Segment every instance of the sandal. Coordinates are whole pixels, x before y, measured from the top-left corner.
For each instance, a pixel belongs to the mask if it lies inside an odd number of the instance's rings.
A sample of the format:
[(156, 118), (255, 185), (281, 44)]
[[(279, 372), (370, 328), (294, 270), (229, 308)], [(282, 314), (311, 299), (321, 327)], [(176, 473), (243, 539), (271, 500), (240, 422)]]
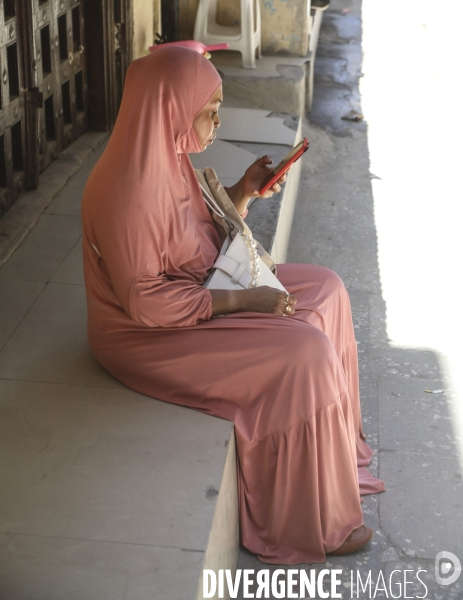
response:
[(358, 528), (353, 530), (351, 534), (346, 539), (341, 546), (334, 550), (327, 553), (327, 556), (343, 556), (355, 552), (367, 544), (372, 538), (373, 532), (371, 528), (370, 528), (363, 525)]

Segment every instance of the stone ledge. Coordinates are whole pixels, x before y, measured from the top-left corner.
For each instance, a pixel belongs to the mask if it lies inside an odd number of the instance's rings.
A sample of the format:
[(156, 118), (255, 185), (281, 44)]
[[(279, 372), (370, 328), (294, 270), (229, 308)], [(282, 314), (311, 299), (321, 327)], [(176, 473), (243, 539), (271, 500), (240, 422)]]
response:
[(304, 57), (276, 56), (264, 56), (256, 62), (256, 69), (242, 69), (241, 53), (237, 52), (225, 51), (213, 52), (211, 60), (219, 72), (223, 80), (224, 99), (227, 106), (238, 108), (253, 108), (287, 113), (301, 116), (306, 112), (307, 65), (311, 59), (311, 53)]
[[(52, 265), (35, 273), (38, 291), (16, 315), (16, 325), (5, 340), (0, 367), (8, 378), (14, 405), (20, 406), (24, 399), (23, 386), (27, 386), (37, 405), (50, 404), (50, 394), (42, 392), (44, 372), (48, 381), (61, 380), (64, 371), (69, 391), (93, 405), (88, 386), (82, 385), (82, 364), (75, 366), (78, 339), (85, 336), (85, 305), (81, 260), (75, 261), (74, 251), (81, 257), (80, 245), (74, 248), (74, 238), (60, 251), (54, 243), (65, 243), (50, 235), (50, 227), (56, 227), (54, 219), (71, 219), (79, 215), (80, 199), (87, 178), (107, 138), (107, 134), (86, 134), (57, 159), (44, 174), (40, 188), (21, 197), (1, 224), (8, 230), (10, 255), (21, 244), (22, 259), (17, 252), (0, 271), (7, 298), (0, 297), (0, 309), (8, 310), (18, 285), (30, 283), (31, 270), (24, 257), (36, 255), (37, 248), (46, 247), (48, 253), (66, 256), (62, 264), (59, 258)], [(164, 415), (161, 428), (164, 447), (158, 458), (160, 475), (153, 504), (151, 521), (164, 523), (157, 533), (150, 536), (145, 555), (153, 561), (149, 584), (150, 594), (178, 600), (200, 594), (202, 569), (235, 568), (239, 550), (238, 507), (235, 446), (233, 423), (140, 396), (140, 402), (151, 408), (148, 412)], [(52, 598), (54, 589), (68, 589), (75, 562), (84, 561), (85, 552), (99, 552), (102, 561), (111, 556), (133, 580), (142, 558), (138, 552), (137, 563), (123, 565), (121, 532), (111, 540), (111, 549), (106, 552), (103, 541), (97, 548), (94, 538), (73, 520), (61, 526), (81, 532), (83, 545), (80, 557), (70, 555), (66, 540), (59, 542), (70, 559), (62, 565), (56, 557), (57, 548), (51, 539), (54, 520), (42, 533), (48, 543), (42, 552), (34, 546), (31, 532), (37, 520), (19, 507), (19, 521), (29, 523), (14, 532), (15, 549), (2, 561), (9, 572), (17, 572), (24, 560), (35, 575), (35, 583), (45, 587)], [(133, 396), (132, 392), (114, 381), (116, 387), (105, 390), (109, 403), (116, 402), (118, 394)], [(123, 522), (140, 518), (132, 506), (120, 506), (118, 513)], [(48, 352), (35, 353), (34, 330), (39, 339), (48, 338)], [(153, 467), (148, 461), (132, 465), (132, 469), (145, 470), (152, 481)], [(91, 376), (106, 382), (107, 374), (94, 363)], [(92, 576), (84, 568), (82, 572), (82, 597), (88, 597), (87, 578)], [(10, 579), (10, 584), (30, 595), (26, 582)], [(63, 456), (73, 443), (72, 436), (64, 436), (61, 448)], [(112, 587), (105, 568), (100, 577), (105, 580), (103, 599)], [(8, 371), (11, 362), (17, 354), (20, 358), (19, 370)], [(192, 456), (191, 445), (198, 434), (198, 422), (203, 428)], [(21, 335), (28, 335), (27, 350), (20, 350)], [(84, 521), (92, 519), (92, 506), (80, 516)], [(63, 403), (63, 422), (67, 423), (66, 408), (70, 392)], [(57, 295), (55, 304), (43, 295), (52, 291)], [(72, 340), (72, 353), (62, 352), (68, 340)], [(109, 525), (96, 519), (95, 532)], [(63, 469), (60, 474), (66, 481), (73, 476)], [(188, 484), (188, 479), (197, 478), (194, 485)], [(85, 342), (80, 350), (88, 355)], [(32, 364), (36, 376), (29, 377)], [(47, 219), (48, 227), (43, 228), (43, 219)], [(26, 467), (16, 464), (18, 472)], [(177, 578), (178, 570), (186, 572)], [(50, 492), (48, 483), (43, 493)], [(60, 411), (58, 402), (54, 415)], [(60, 359), (52, 360), (56, 352)], [(22, 378), (34, 380), (23, 383)], [(95, 462), (101, 457), (97, 451)]]
[[(190, 587), (192, 596), (196, 592), (197, 599), (201, 598), (201, 581), (202, 569), (235, 568), (239, 549), (237, 484), (236, 479), (236, 461), (233, 428), (230, 423), (230, 441), (226, 453), (215, 454), (217, 463), (214, 468), (219, 468), (222, 475), (219, 489), (208, 490), (216, 496), (215, 505), (211, 503), (210, 521), (205, 531), (198, 532), (198, 536), (207, 538), (203, 561), (196, 562), (195, 568), (190, 565), (189, 583), (183, 578), (182, 586)], [(105, 142), (107, 134), (88, 133), (83, 136), (55, 161), (43, 175), (41, 187), (36, 191), (25, 194), (0, 222), (3, 227), (12, 227), (8, 243), (3, 246), (9, 250), (3, 254), (3, 263), (32, 228), (44, 210), (67, 184), (72, 176), (80, 169), (89, 173), (98, 154), (95, 150)], [(249, 131), (248, 141), (218, 141), (211, 153), (201, 153), (200, 158), (206, 161), (205, 166), (213, 166), (217, 160), (220, 164), (217, 169), (226, 184), (238, 179), (257, 155), (272, 154), (275, 164), (284, 156), (300, 136), (300, 119), (286, 114), (257, 111), (251, 115), (259, 117), (252, 120), (257, 128), (257, 135)], [(256, 200), (250, 208), (248, 220), (256, 235), (270, 252), (277, 262), (284, 262), (299, 178), (300, 160), (293, 168), (289, 179), (282, 192), (267, 200)], [(176, 565), (172, 565), (171, 570), (157, 574), (155, 583), (150, 589), (165, 589), (166, 581), (175, 570)], [(275, 144), (262, 141), (262, 132), (268, 133), (268, 128), (256, 125), (259, 120), (265, 124), (268, 117), (270, 131), (280, 131)], [(223, 421), (214, 418), (211, 422), (212, 432), (223, 428)], [(179, 422), (175, 417), (176, 407), (170, 406), (165, 409), (172, 412), (172, 425), (177, 428)], [(86, 176), (72, 179), (74, 187), (78, 184), (84, 186)], [(61, 283), (70, 285), (78, 280), (75, 274)], [(48, 209), (53, 215), (57, 211), (56, 202)], [(230, 162), (225, 154), (232, 151), (235, 158)], [(66, 211), (75, 211), (76, 207), (67, 206)], [(176, 590), (172, 588), (172, 599), (176, 598)], [(180, 597), (186, 597), (183, 591)], [(190, 500), (185, 507), (187, 511)], [(73, 203), (77, 202), (77, 195)]]

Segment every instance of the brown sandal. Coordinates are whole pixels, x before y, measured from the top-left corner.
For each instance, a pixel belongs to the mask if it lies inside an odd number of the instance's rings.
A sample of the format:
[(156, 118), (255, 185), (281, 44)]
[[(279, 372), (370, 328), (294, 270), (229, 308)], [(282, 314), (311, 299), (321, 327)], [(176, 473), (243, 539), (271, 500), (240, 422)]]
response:
[(341, 546), (334, 550), (325, 554), (331, 556), (343, 556), (354, 552), (360, 549), (368, 543), (372, 538), (373, 532), (371, 528), (370, 528), (363, 525), (353, 531), (346, 539)]

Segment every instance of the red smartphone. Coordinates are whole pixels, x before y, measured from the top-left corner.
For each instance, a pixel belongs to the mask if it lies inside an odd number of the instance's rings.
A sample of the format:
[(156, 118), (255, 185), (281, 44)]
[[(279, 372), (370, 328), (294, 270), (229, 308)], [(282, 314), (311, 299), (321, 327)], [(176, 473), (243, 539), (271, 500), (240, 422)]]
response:
[(307, 151), (309, 146), (309, 141), (305, 136), (302, 141), (293, 148), (276, 167), (271, 170), (269, 174), (262, 182), (259, 190), (259, 194), (263, 194), (287, 171), (293, 163), (301, 157), (303, 153)]

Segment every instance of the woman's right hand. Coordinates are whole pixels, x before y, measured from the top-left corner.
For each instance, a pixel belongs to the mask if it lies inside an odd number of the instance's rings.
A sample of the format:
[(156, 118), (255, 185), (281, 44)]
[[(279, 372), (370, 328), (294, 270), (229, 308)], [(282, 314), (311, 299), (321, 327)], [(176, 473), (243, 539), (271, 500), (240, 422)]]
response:
[(295, 310), (296, 298), (292, 295), (272, 287), (264, 286), (239, 290), (210, 290), (212, 297), (213, 316), (236, 312), (260, 312), (285, 316), (290, 316), (294, 314)]
[(260, 312), (288, 316), (294, 314), (295, 310), (294, 306), (297, 301), (295, 297), (275, 288), (264, 286), (260, 286), (255, 288), (250, 288), (244, 291), (246, 296), (245, 301), (245, 311)]

